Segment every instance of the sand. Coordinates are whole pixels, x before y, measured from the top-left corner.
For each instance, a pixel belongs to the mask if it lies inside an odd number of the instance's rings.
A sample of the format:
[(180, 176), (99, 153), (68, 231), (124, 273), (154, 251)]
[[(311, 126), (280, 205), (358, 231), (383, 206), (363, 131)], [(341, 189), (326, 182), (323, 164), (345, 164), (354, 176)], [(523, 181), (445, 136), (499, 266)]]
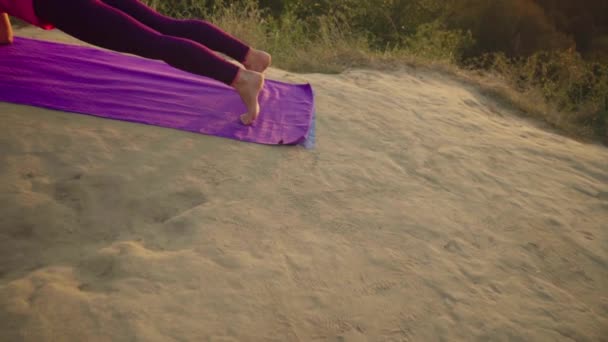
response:
[[(268, 77), (290, 82), (312, 82), (317, 96), (317, 148), (271, 147), (153, 127), (0, 102), (0, 341), (608, 341), (608, 148), (571, 140), (531, 123), (451, 77), (427, 70), (408, 69), (391, 72), (352, 70), (339, 75), (295, 74), (273, 69)], [(62, 33), (28, 29), (17, 31), (18, 35), (71, 42)]]

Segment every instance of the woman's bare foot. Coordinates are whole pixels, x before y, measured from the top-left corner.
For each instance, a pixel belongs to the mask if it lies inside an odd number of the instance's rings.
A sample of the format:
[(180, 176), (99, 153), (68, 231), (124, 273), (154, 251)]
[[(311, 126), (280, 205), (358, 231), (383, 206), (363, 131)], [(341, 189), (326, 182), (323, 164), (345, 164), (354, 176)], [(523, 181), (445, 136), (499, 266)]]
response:
[(247, 55), (245, 60), (242, 64), (249, 70), (254, 71), (262, 73), (271, 65), (272, 59), (271, 55), (263, 51), (251, 48)]
[(237, 90), (247, 109), (247, 113), (243, 114), (240, 118), (242, 123), (246, 125), (252, 124), (258, 116), (260, 111), (258, 96), (264, 85), (264, 76), (260, 73), (253, 71), (242, 69), (240, 69), (235, 80), (232, 85)]

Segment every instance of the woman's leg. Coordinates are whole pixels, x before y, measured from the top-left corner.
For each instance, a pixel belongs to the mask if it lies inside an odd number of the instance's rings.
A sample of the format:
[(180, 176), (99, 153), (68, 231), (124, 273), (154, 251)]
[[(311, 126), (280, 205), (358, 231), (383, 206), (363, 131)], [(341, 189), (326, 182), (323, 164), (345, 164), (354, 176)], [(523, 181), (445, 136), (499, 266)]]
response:
[(138, 21), (162, 34), (189, 39), (202, 44), (211, 49), (225, 54), (244, 64), (248, 69), (260, 72), (262, 72), (271, 64), (271, 59), (270, 55), (262, 51), (251, 48), (241, 41), (225, 32), (211, 23), (201, 20), (180, 20), (162, 15), (154, 11), (139, 0), (101, 0), (106, 4), (116, 8), (134, 18)]
[(97, 0), (36, 0), (35, 5), (37, 14), (46, 21), (48, 21), (64, 32), (86, 42), (106, 49), (138, 55), (146, 58), (162, 60), (175, 67), (197, 74), (214, 78), (230, 85), (238, 73), (238, 67), (222, 58), (201, 44), (185, 39), (164, 35), (148, 27), (122, 12)]
[(180, 37), (192, 40), (204, 45), (211, 49), (225, 54), (235, 59), (240, 62), (243, 62), (248, 51), (249, 47), (237, 39), (224, 32), (215, 26), (207, 22), (198, 20), (179, 20), (164, 16), (156, 12), (138, 0), (101, 0), (106, 4), (115, 8), (127, 14), (143, 24), (163, 34), (173, 36)]
[(247, 118), (254, 120), (259, 112), (257, 97), (263, 84), (263, 76), (255, 72), (242, 69), (220, 57), (203, 45), (187, 39), (164, 35), (148, 27), (122, 12), (98, 0), (34, 0), (36, 14), (42, 19), (51, 23), (60, 30), (81, 40), (94, 45), (111, 50), (133, 54), (152, 59), (163, 60), (168, 64), (185, 71), (196, 74), (213, 78), (236, 88), (248, 109)]

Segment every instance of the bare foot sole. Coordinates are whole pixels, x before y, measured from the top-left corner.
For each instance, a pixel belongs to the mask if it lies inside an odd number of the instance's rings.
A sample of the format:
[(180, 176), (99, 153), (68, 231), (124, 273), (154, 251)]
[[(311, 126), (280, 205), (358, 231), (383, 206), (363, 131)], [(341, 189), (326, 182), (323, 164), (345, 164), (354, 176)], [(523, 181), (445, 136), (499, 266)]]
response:
[(262, 73), (271, 65), (272, 59), (271, 55), (263, 51), (254, 49), (252, 48), (247, 55), (246, 59), (243, 63), (246, 69), (257, 72)]
[(259, 115), (260, 110), (258, 98), (260, 92), (264, 84), (264, 76), (260, 73), (253, 71), (241, 69), (238, 74), (232, 86), (237, 90), (247, 109), (247, 113), (241, 115), (240, 119), (243, 124), (247, 125), (251, 125)]

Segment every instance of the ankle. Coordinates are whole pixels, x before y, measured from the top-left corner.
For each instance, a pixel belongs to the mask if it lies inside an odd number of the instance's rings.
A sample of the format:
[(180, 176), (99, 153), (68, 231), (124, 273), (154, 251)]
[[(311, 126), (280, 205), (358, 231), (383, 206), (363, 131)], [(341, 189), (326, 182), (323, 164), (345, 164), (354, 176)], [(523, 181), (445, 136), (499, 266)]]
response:
[(240, 68), (234, 80), (231, 85), (234, 88), (238, 90), (249, 87), (254, 84), (263, 83), (264, 81), (264, 75), (261, 73), (255, 71), (249, 70), (242, 68)]
[(230, 85), (231, 87), (236, 88), (241, 84), (243, 83), (243, 72), (244, 74), (247, 70), (239, 67), (237, 72), (231, 84)]
[(245, 64), (249, 63), (249, 61), (251, 57), (255, 50), (253, 47), (249, 47), (249, 48), (246, 53), (241, 62), (241, 64), (245, 65)]

